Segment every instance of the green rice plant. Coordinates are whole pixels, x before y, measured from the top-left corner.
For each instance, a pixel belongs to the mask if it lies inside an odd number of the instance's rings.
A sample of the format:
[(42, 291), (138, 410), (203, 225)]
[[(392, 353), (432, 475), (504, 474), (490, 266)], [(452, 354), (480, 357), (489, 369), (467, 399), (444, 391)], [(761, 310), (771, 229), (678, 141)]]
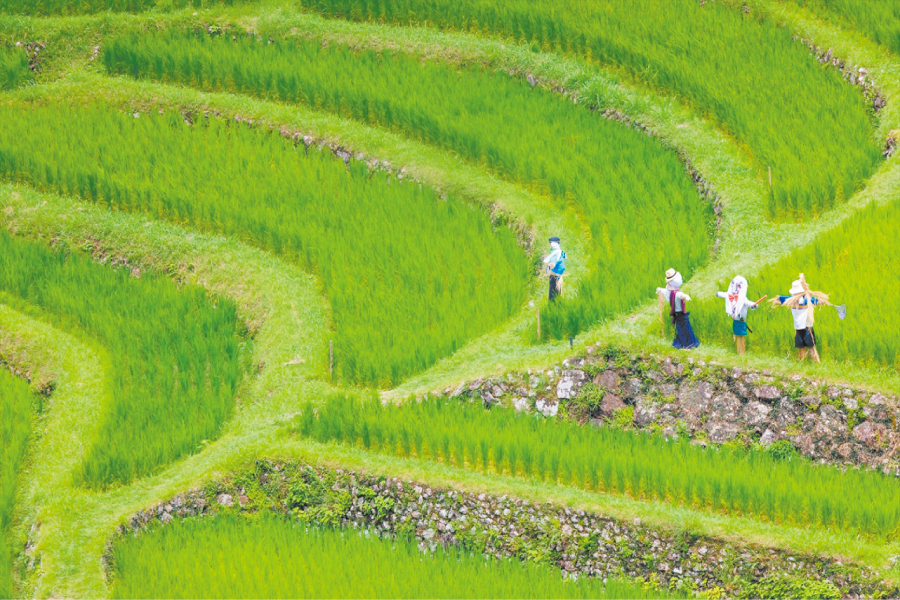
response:
[(889, 0), (789, 0), (795, 4), (807, 8), (816, 15), (828, 21), (857, 30), (896, 54), (900, 54), (900, 4)]
[[(561, 96), (476, 66), (460, 69), (439, 63), (423, 63), (411, 56), (354, 51), (313, 41), (260, 43), (253, 39), (196, 35), (170, 30), (162, 35), (134, 35), (114, 39), (104, 47), (103, 60), (108, 72), (301, 103), (397, 131), (451, 151), (556, 199), (560, 210), (577, 209), (585, 215), (593, 236), (592, 276), (543, 314), (543, 331), (547, 337), (564, 338), (593, 326), (597, 321), (636, 307), (672, 263), (689, 273), (704, 261), (708, 252), (707, 226), (712, 217), (710, 207), (702, 202), (680, 158), (648, 136), (596, 115)], [(570, 256), (571, 262), (585, 264), (585, 257)]]
[(214, 439), (232, 412), (236, 391), (249, 365), (249, 351), (234, 305), (227, 300), (209, 298), (200, 286), (176, 286), (170, 279), (143, 272), (138, 279), (126, 269), (114, 269), (75, 254), (66, 255), (39, 244), (15, 239), (0, 231), (0, 298), (74, 334), (86, 336), (104, 347), (113, 362), (108, 367), (109, 394), (99, 411), (97, 438), (86, 442), (84, 459), (74, 479), (95, 487), (130, 480), (195, 451), (201, 441)]
[(510, 316), (523, 303), (528, 264), (513, 232), (505, 226), (494, 229), (488, 215), (456, 200), (439, 198), (432, 189), (370, 170), (361, 161), (342, 162), (326, 150), (300, 145), (274, 131), (260, 131), (239, 123), (200, 117), (191, 127), (179, 113), (130, 115), (102, 106), (87, 109), (58, 106), (0, 108), (0, 177), (75, 196), (118, 210), (140, 211), (158, 218), (226, 234), (270, 250), (317, 272), (329, 297), (336, 336), (334, 347), (336, 369), (346, 380), (381, 385), (393, 384), (460, 348), (468, 338), (484, 333)]
[(779, 219), (799, 219), (820, 213), (857, 191), (881, 157), (872, 132), (872, 124), (864, 97), (845, 82), (837, 71), (818, 64), (786, 28), (755, 13), (742, 11), (739, 2), (698, 2), (694, 0), (636, 0), (625, 7), (615, 0), (552, 0), (538, 4), (529, 0), (512, 0), (499, 3), (492, 0), (301, 0), (302, 4), (327, 16), (408, 25), (424, 25), (501, 36), (514, 42), (530, 43), (532, 48), (574, 53), (609, 65), (668, 94), (682, 96), (717, 121), (751, 152), (763, 175), (767, 166), (773, 169), (773, 185), (769, 205), (770, 216)]
[[(353, 446), (360, 444), (358, 437), (348, 431), (334, 438), (323, 431), (336, 414), (344, 415), (342, 422), (378, 424), (400, 421), (423, 432), (427, 442), (424, 458), (438, 460), (436, 440), (462, 434), (492, 447), (493, 461), (485, 470), (501, 475), (528, 476), (528, 471), (517, 469), (526, 447), (534, 459), (530, 475), (538, 480), (649, 499), (693, 505), (704, 509), (754, 515), (759, 518), (800, 526), (813, 525), (886, 538), (900, 533), (900, 481), (876, 471), (841, 470), (800, 459), (779, 460), (764, 451), (712, 447), (707, 449), (692, 444), (686, 439), (672, 441), (665, 438), (613, 428), (582, 427), (568, 420), (550, 420), (499, 408), (486, 410), (477, 404), (461, 404), (440, 399), (410, 401), (398, 407), (384, 407), (376, 396), (362, 400), (349, 396), (336, 395), (325, 399), (310, 427), (306, 418), (314, 411), (311, 403), (304, 406), (295, 429), (320, 442), (336, 441)], [(475, 468), (476, 460), (468, 446), (464, 449), (470, 470)], [(457, 459), (457, 468), (466, 463)], [(443, 454), (445, 464), (452, 464)]]
[(246, 2), (251, 0), (0, 0), (0, 12), (13, 14), (36, 15), (34, 16), (93, 14), (103, 12), (140, 12), (149, 10), (164, 11), (186, 8), (208, 8), (214, 6), (230, 6)]
[(29, 67), (27, 56), (24, 51), (18, 48), (13, 48), (9, 49), (0, 49), (0, 92), (17, 87), (22, 84), (29, 81), (33, 81), (33, 75)]
[(16, 482), (20, 467), (24, 459), (26, 447), (31, 433), (33, 409), (33, 395), (25, 382), (12, 376), (8, 371), (0, 366), (0, 598), (14, 598), (12, 574), (12, 541), (8, 539), (14, 508), (17, 487)]
[[(848, 316), (842, 322), (833, 308), (821, 307), (816, 310), (814, 329), (819, 352), (824, 360), (847, 361), (860, 365), (900, 370), (900, 347), (895, 333), (900, 329), (900, 302), (895, 285), (900, 262), (900, 256), (893, 251), (900, 226), (900, 203), (894, 202), (881, 207), (870, 206), (860, 211), (832, 230), (821, 235), (809, 245), (795, 251), (748, 279), (751, 297), (786, 295), (793, 281), (803, 272), (812, 289), (828, 293), (833, 303), (847, 306)], [(749, 352), (764, 352), (785, 356), (794, 351), (794, 328), (790, 310), (782, 307), (774, 308), (765, 303), (761, 307), (748, 313), (747, 323), (753, 331), (747, 338)], [(716, 298), (695, 298), (692, 319), (699, 336), (733, 346), (731, 320), (724, 312), (724, 301)], [(719, 282), (721, 291), (727, 289), (728, 282)]]
[(606, 583), (586, 577), (568, 581), (551, 567), (510, 559), (496, 559), (454, 548), (439, 547), (432, 553), (422, 553), (411, 538), (392, 539), (359, 532), (323, 529), (271, 515), (246, 518), (235, 515), (220, 515), (215, 517), (184, 519), (138, 536), (123, 537), (113, 547), (112, 560), (114, 577), (111, 598), (533, 598), (659, 598), (659, 593), (612, 579)]

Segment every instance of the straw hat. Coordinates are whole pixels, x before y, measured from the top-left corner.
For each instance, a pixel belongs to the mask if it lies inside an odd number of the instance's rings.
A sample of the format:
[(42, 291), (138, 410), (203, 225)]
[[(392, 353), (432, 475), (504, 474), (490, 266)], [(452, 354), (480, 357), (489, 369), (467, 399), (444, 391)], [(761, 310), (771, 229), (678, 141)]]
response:
[(667, 283), (672, 281), (678, 274), (678, 272), (671, 268), (666, 271), (666, 281)]
[(795, 280), (792, 284), (791, 288), (788, 293), (793, 296), (794, 295), (801, 294), (805, 292), (805, 291), (800, 280)]

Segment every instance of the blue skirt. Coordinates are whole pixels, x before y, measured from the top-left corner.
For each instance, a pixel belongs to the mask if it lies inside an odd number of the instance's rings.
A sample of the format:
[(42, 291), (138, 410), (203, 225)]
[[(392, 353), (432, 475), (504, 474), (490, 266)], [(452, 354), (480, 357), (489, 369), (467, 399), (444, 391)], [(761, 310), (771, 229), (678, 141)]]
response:
[(675, 337), (672, 346), (677, 349), (690, 349), (698, 347), (700, 343), (695, 335), (690, 323), (689, 316), (690, 313), (675, 313)]
[(748, 331), (748, 327), (746, 321), (733, 320), (733, 335), (739, 336), (743, 336), (747, 335)]

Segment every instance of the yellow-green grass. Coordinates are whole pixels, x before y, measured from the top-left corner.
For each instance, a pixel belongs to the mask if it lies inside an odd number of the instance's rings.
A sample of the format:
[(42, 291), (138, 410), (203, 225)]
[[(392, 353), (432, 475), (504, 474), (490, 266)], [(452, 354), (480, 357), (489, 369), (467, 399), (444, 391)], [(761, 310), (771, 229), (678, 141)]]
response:
[(587, 57), (611, 65), (670, 94), (682, 95), (723, 124), (754, 156), (760, 168), (771, 167), (775, 174), (768, 204), (769, 215), (780, 220), (805, 218), (820, 213), (853, 194), (878, 161), (880, 152), (872, 137), (865, 102), (837, 73), (820, 67), (782, 25), (742, 11), (736, 3), (644, 0), (623, 10), (614, 2), (553, 2), (538, 6), (525, 0), (498, 5), (487, 0), (425, 2), (418, 0), (374, 2), (367, 0), (307, 0), (303, 4), (328, 16), (403, 24), (425, 25), (483, 33), (532, 44), (537, 49), (551, 49)]
[(290, 136), (224, 119), (194, 116), (192, 125), (178, 112), (131, 114), (103, 105), (78, 109), (61, 104), (0, 108), (0, 177), (72, 195), (114, 210), (132, 211), (232, 236), (267, 249), (319, 274), (330, 298), (335, 326), (335, 367), (342, 380), (381, 386), (398, 382), (455, 350), (469, 338), (494, 328), (521, 306), (529, 266), (512, 230), (454, 198), (442, 198), (429, 188), (371, 170), (363, 161), (349, 160), (347, 165), (327, 150), (298, 146)]
[[(100, 239), (105, 235), (108, 250), (119, 249), (126, 255), (137, 250), (152, 259), (169, 262), (176, 271), (236, 296), (242, 313), (259, 328), (257, 338), (258, 358), (266, 364), (223, 436), (200, 453), (138, 483), (98, 495), (71, 489), (59, 474), (78, 461), (67, 450), (78, 442), (70, 441), (79, 421), (90, 427), (91, 402), (69, 407), (57, 402), (58, 412), (48, 412), (47, 433), (39, 446), (41, 467), (28, 478), (32, 494), (25, 503), (33, 520), (43, 521), (36, 538), (42, 558), (40, 570), (29, 579), (36, 595), (104, 596), (108, 593), (99, 560), (114, 526), (136, 511), (190, 487), (201, 485), (262, 457), (306, 459), (314, 463), (404, 477), (464, 490), (514, 494), (526, 499), (557, 502), (628, 519), (639, 517), (654, 526), (681, 528), (698, 533), (798, 550), (845, 556), (882, 569), (896, 548), (814, 528), (796, 529), (738, 517), (726, 517), (705, 511), (582, 491), (568, 487), (465, 472), (434, 463), (384, 457), (335, 446), (282, 438), (275, 432), (305, 399), (317, 400), (329, 394), (326, 387), (300, 376), (294, 369), (306, 370), (307, 364), (283, 365), (294, 356), (328, 356), (321, 342), (311, 353), (302, 336), (324, 337), (315, 325), (299, 334), (289, 305), (295, 301), (302, 311), (312, 306), (302, 301), (304, 287), (285, 286), (281, 269), (292, 269), (270, 258), (264, 260), (278, 267), (262, 279), (256, 278), (259, 253), (225, 240), (175, 235), (175, 228), (157, 222), (145, 227), (143, 220), (123, 213), (108, 214), (75, 202), (18, 188), (19, 200), (13, 216), (21, 231), (37, 236), (41, 223), (58, 223), (60, 239), (76, 242), (86, 234)], [(71, 385), (77, 394), (78, 379), (66, 382), (59, 378), (56, 399)], [(222, 260), (210, 264), (201, 249), (219, 248), (210, 254)], [(41, 362), (52, 365), (57, 358), (41, 356)], [(266, 281), (258, 298), (253, 287)], [(78, 353), (63, 353), (77, 362)], [(88, 380), (102, 368), (89, 371)], [(194, 264), (194, 274), (184, 267)]]
[[(44, 518), (37, 537), (43, 563), (29, 581), (39, 595), (106, 596), (99, 558), (113, 527), (131, 513), (190, 487), (204, 483), (264, 455), (301, 458), (342, 468), (354, 468), (463, 489), (503, 493), (601, 511), (624, 519), (642, 518), (644, 522), (774, 546), (848, 557), (882, 568), (900, 548), (869, 543), (864, 540), (681, 509), (554, 486), (537, 487), (526, 482), (460, 472), (440, 465), (374, 456), (334, 447), (270, 440), (264, 426), (297, 409), (297, 397), (322, 398), (326, 390), (318, 385), (308, 394), (302, 390), (304, 377), (327, 373), (327, 327), (309, 326), (302, 333), (317, 339), (312, 352), (315, 368), (308, 362), (280, 367), (307, 347), (297, 340), (298, 322), (309, 308), (328, 316), (321, 292), (310, 305), (300, 301), (291, 315), (291, 300), (305, 296), (291, 294), (279, 261), (266, 257), (275, 267), (259, 278), (251, 268), (246, 282), (240, 282), (247, 261), (234, 262), (241, 245), (216, 238), (212, 255), (184, 250), (208, 243), (209, 238), (157, 237), (173, 229), (155, 222), (145, 229), (143, 220), (120, 221), (124, 215), (105, 215), (68, 200), (3, 185), (4, 200), (18, 207), (10, 224), (32, 235), (75, 241), (88, 237), (150, 261), (160, 261), (210, 286), (238, 296), (243, 318), (263, 328), (256, 346), (267, 367), (259, 374), (264, 380), (239, 411), (238, 421), (250, 418), (239, 439), (227, 436), (199, 455), (141, 483), (101, 497), (46, 485), (68, 471), (57, 464), (66, 449), (78, 446), (71, 424), (89, 421), (90, 405), (58, 403), (52, 426), (39, 447), (47, 452), (27, 481), (37, 496), (21, 504)], [(524, 46), (426, 30), (335, 23), (281, 9), (260, 13), (259, 25), (297, 26), (301, 35), (320, 33), (361, 44), (409, 46), (419, 52), (476, 57), (534, 73), (548, 85), (589, 81), (611, 105), (620, 106), (687, 151), (693, 162), (726, 198), (719, 258), (690, 284), (714, 292), (715, 282), (732, 274), (731, 264), (756, 267), (777, 260), (788, 248), (801, 246), (863, 205), (888, 201), (887, 191), (897, 184), (896, 162), (883, 166), (871, 182), (873, 188), (814, 227), (779, 226), (768, 232), (758, 214), (765, 201), (764, 185), (728, 138), (678, 104), (632, 86), (624, 86), (577, 61), (531, 52)], [(365, 152), (443, 180), (444, 186), (481, 183), (491, 199), (512, 188), (438, 154), (427, 147), (310, 112), (231, 96), (195, 94), (162, 86), (128, 86), (84, 73), (94, 35), (76, 36), (69, 32), (58, 48), (77, 48), (70, 54), (48, 52), (48, 62), (71, 73), (54, 89), (78, 102), (91, 97), (113, 97), (126, 106), (146, 107), (156, 101), (169, 107), (185, 100), (194, 109), (209, 107), (227, 113), (287, 122), (356, 150), (365, 142)], [(505, 332), (492, 332), (408, 384), (406, 388), (427, 390), (513, 367), (537, 367), (570, 354), (567, 344), (523, 347)], [(693, 357), (719, 360), (729, 365), (797, 371), (822, 380), (844, 380), (888, 390), (900, 389), (895, 375), (859, 368), (835, 370), (832, 365), (794, 367), (780, 359), (759, 356), (735, 357), (729, 348), (706, 346)], [(576, 350), (599, 338), (665, 354), (667, 342), (643, 333), (655, 317), (650, 307), (577, 339)], [(66, 355), (73, 378), (68, 393), (89, 397), (84, 391), (103, 371), (83, 362), (90, 353), (55, 345), (43, 337), (35, 347), (63, 349), (35, 359), (45, 365)], [(44, 32), (82, 26), (88, 32), (98, 23), (107, 29), (153, 16), (123, 16), (19, 22)], [(225, 19), (224, 12), (201, 12), (197, 18), (184, 11), (177, 18), (198, 23)], [(525, 211), (527, 195), (508, 193), (501, 204)], [(878, 76), (890, 72), (890, 65), (868, 63)], [(535, 201), (536, 222), (551, 222)], [(297, 274), (298, 292), (309, 283), (306, 275)], [(39, 77), (55, 79), (61, 72), (48, 70)], [(519, 318), (525, 321), (534, 313), (524, 309)], [(190, 274), (187, 264), (198, 266), (199, 275)], [(68, 386), (61, 384), (56, 393), (57, 400)], [(13, 189), (22, 197), (10, 202)], [(289, 400), (283, 394), (286, 386), (293, 395)], [(440, 158), (432, 164), (422, 157)]]
[(31, 432), (35, 402), (26, 382), (17, 378), (4, 368), (0, 368), (0, 446), (0, 597), (7, 598), (12, 597), (13, 591), (12, 568), (12, 552), (13, 544), (9, 535), (12, 519), (19, 471), (24, 459), (27, 445)]
[(782, 523), (809, 524), (891, 539), (900, 529), (900, 485), (894, 477), (876, 472), (842, 471), (809, 463), (801, 459), (781, 461), (760, 450), (704, 449), (685, 440), (672, 440), (614, 429), (585, 427), (568, 420), (546, 421), (509, 409), (486, 410), (479, 405), (464, 405), (438, 397), (399, 406), (337, 395), (321, 405), (306, 404), (294, 424), (292, 431), (320, 442), (334, 441), (376, 452), (436, 460), (464, 468), (602, 491), (696, 506), (710, 510), (748, 515)]
[[(740, 271), (747, 275), (809, 241), (873, 199), (880, 202), (895, 170), (888, 163), (871, 180), (877, 190), (856, 196), (848, 206), (831, 212), (813, 226), (769, 225), (761, 215), (765, 201), (764, 186), (746, 160), (721, 133), (671, 100), (663, 101), (646, 91), (624, 84), (576, 60), (531, 53), (527, 47), (482, 39), (476, 36), (438, 33), (427, 29), (386, 27), (340, 22), (328, 22), (316, 17), (293, 13), (290, 9), (262, 10), (256, 22), (262, 31), (283, 32), (295, 25), (298, 35), (324, 37), (332, 41), (352, 42), (357, 47), (397, 47), (426, 56), (485, 61), (495, 65), (534, 73), (548, 85), (567, 85), (580, 93), (595, 93), (605, 105), (619, 106), (660, 133), (662, 137), (682, 149), (724, 198), (726, 208), (720, 232), (722, 242), (716, 260), (691, 281), (688, 288), (715, 291), (715, 283)], [(392, 164), (409, 164), (411, 173), (439, 186), (464, 184), (493, 195), (499, 190), (495, 179), (493, 189), (481, 185), (476, 170), (460, 168), (460, 163), (435, 161), (428, 148), (309, 111), (219, 94), (198, 94), (162, 86), (147, 85), (133, 86), (94, 79), (79, 72), (89, 50), (74, 63), (73, 80), (55, 85), (53, 94), (85, 98), (110, 97), (127, 105), (144, 106), (155, 100), (167, 105), (178, 103), (259, 118), (277, 114), (270, 121), (296, 124), (307, 120), (312, 126), (303, 129), (355, 150), (362, 147), (379, 157), (390, 157)], [(567, 356), (568, 345), (554, 344), (541, 347), (523, 347), (518, 339), (533, 321), (533, 310), (524, 309), (508, 327), (482, 337), (403, 386), (398, 395), (456, 385), (460, 380), (514, 368), (528, 368)], [(643, 333), (653, 317), (653, 309), (643, 309), (636, 320), (618, 321), (576, 339), (576, 349), (599, 338), (664, 353), (668, 344)], [(739, 359), (746, 366), (755, 365), (761, 368), (797, 369), (818, 378), (852, 381), (889, 390), (899, 388), (893, 374), (861, 368), (836, 372), (830, 368), (796, 366), (782, 360), (756, 356)], [(515, 194), (505, 193), (498, 204), (514, 214), (526, 214), (539, 225), (547, 215)], [(70, 27), (89, 28), (90, 19), (49, 20), (41, 25), (52, 32)], [(867, 63), (878, 78), (897, 68), (891, 61), (873, 58)], [(736, 361), (726, 347), (714, 350), (705, 347), (705, 356)], [(890, 102), (884, 114), (893, 119), (891, 99), (897, 94), (887, 77), (882, 87)], [(234, 18), (202, 12), (194, 21), (217, 20), (224, 23)], [(134, 27), (143, 26), (137, 17), (121, 18)], [(549, 234), (560, 230), (553, 226), (543, 230)], [(140, 102), (139, 95), (153, 99), (149, 102)], [(180, 15), (181, 22), (193, 19), (188, 15)], [(571, 273), (579, 276), (577, 263)], [(537, 297), (544, 290), (533, 288)], [(512, 188), (500, 185), (506, 193)]]
[(219, 4), (230, 5), (253, 0), (0, 0), (0, 12), (13, 13), (18, 13), (37, 16), (90, 14), (102, 12), (136, 12), (152, 10), (165, 11), (176, 9), (188, 8), (192, 9), (205, 8)]
[(119, 540), (112, 552), (115, 581), (112, 598), (546, 598), (649, 598), (662, 596), (637, 585), (589, 578), (568, 581), (550, 567), (508, 559), (492, 559), (451, 548), (438, 548), (433, 554), (423, 556), (413, 539), (405, 538), (393, 540), (370, 533), (319, 528), (266, 514), (251, 519), (233, 515), (183, 520), (168, 527)]
[(788, 0), (804, 8), (820, 18), (863, 34), (896, 54), (900, 54), (900, 6), (893, 2), (878, 0)]
[(0, 91), (2, 91), (14, 88), (33, 79), (32, 73), (29, 69), (27, 56), (23, 49), (17, 48), (0, 49)]
[(5, 257), (0, 269), (0, 299), (33, 312), (58, 327), (96, 338), (117, 359), (114, 368), (107, 373), (112, 383), (98, 419), (101, 424), (98, 436), (89, 441), (77, 478), (86, 485), (101, 486), (129, 481), (191, 452), (201, 440), (213, 439), (234, 408), (235, 394), (251, 362), (252, 344), (244, 337), (232, 302), (208, 297), (200, 286), (178, 286), (169, 279), (151, 271), (137, 272), (128, 267), (99, 264), (109, 258), (57, 251), (41, 244), (12, 237), (4, 230), (0, 234), (0, 253)]
[[(531, 88), (526, 82), (509, 79), (508, 74), (470, 67), (459, 68), (398, 53), (355, 52), (344, 46), (323, 48), (319, 41), (261, 43), (242, 34), (236, 38), (169, 30), (163, 35), (134, 34), (107, 41), (101, 60), (109, 73), (245, 94), (307, 105), (399, 132), (447, 150), (553, 198), (560, 208), (580, 211), (589, 224), (594, 242), (592, 277), (550, 307), (544, 317), (542, 332), (549, 338), (567, 338), (610, 316), (631, 310), (670, 262), (679, 264), (691, 272), (706, 259), (712, 208), (702, 202), (680, 158), (643, 133), (594, 115), (557, 94)], [(670, 227), (670, 215), (679, 215), (680, 227)]]

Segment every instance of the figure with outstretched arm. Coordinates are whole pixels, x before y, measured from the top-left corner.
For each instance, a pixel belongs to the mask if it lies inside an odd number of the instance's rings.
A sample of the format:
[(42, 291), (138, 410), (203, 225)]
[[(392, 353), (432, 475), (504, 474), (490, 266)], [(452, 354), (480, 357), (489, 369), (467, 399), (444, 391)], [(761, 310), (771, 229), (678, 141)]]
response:
[[(831, 306), (828, 295), (817, 291), (811, 291), (802, 272), (797, 280), (793, 282), (788, 295), (784, 295), (774, 298), (769, 302), (774, 306), (784, 306), (791, 309), (794, 322), (795, 338), (795, 346), (798, 350), (798, 359), (802, 361), (808, 357), (815, 362), (820, 362), (814, 328), (815, 314), (815, 308), (819, 306)], [(836, 307), (841, 321), (846, 315), (846, 306)]]
[(717, 292), (717, 297), (725, 299), (726, 314), (732, 319), (733, 327), (733, 336), (738, 354), (743, 355), (746, 351), (746, 336), (750, 330), (746, 321), (748, 310), (755, 310), (765, 297), (755, 302), (747, 299), (748, 283), (743, 276), (735, 276), (731, 282), (727, 292)]
[(691, 300), (689, 296), (680, 290), (683, 284), (683, 278), (681, 274), (673, 269), (667, 269), (666, 274), (666, 288), (656, 288), (660, 301), (661, 310), (668, 303), (670, 320), (675, 326), (675, 336), (672, 346), (678, 349), (690, 349), (698, 347), (700, 344), (690, 324), (689, 314), (686, 309), (687, 303)]

